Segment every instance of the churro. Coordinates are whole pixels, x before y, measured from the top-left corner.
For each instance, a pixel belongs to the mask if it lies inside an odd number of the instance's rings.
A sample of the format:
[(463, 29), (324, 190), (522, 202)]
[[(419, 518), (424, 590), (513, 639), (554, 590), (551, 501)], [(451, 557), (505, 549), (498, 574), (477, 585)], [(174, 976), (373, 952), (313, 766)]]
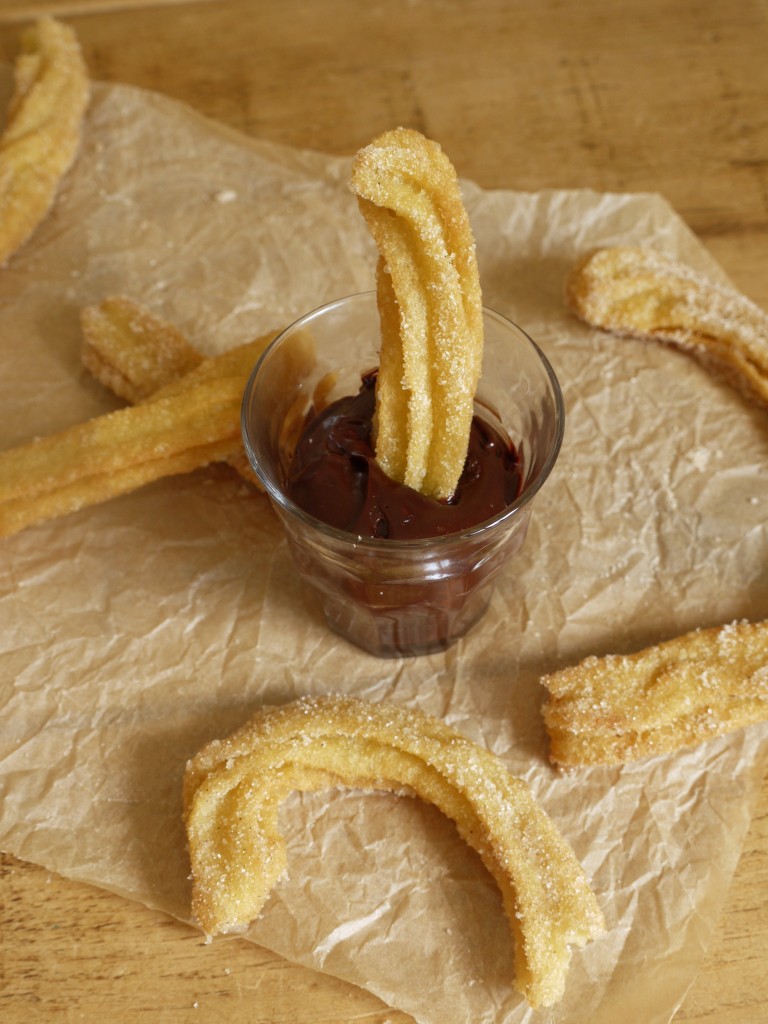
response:
[[(151, 312), (141, 304), (125, 296), (112, 296), (81, 310), (81, 325), (83, 333), (82, 362), (98, 381), (118, 395), (133, 403), (145, 401), (160, 390), (180, 381), (193, 369), (197, 369), (204, 360), (175, 325)], [(211, 363), (199, 374), (222, 373), (247, 374), (247, 359), (257, 360), (274, 335), (268, 334), (260, 337), (248, 348), (237, 347), (229, 354)], [(261, 484), (251, 466), (244, 451), (241, 447), (227, 455), (226, 462), (249, 483), (261, 489)]]
[(583, 257), (567, 278), (565, 289), (566, 302), (575, 314), (590, 325), (623, 335), (669, 343), (690, 353), (706, 366), (720, 374), (752, 401), (768, 407), (768, 315), (736, 290), (712, 281), (676, 260), (648, 248), (615, 247), (595, 250)]
[(68, 27), (49, 17), (43, 17), (25, 35), (22, 42), (24, 48), (15, 65), (15, 85), (8, 112), (7, 123), (0, 140), (0, 264), (4, 263), (33, 233), (53, 205), (61, 180), (76, 158), (79, 146), (83, 121), (89, 98), (88, 74), (75, 33)]
[(401, 128), (384, 133), (358, 152), (352, 165), (351, 186), (382, 258), (377, 285), (382, 324), (382, 332), (376, 417), (376, 459), (389, 476), (427, 495), (441, 499), (451, 498), (465, 463), (476, 389), (481, 370), (483, 342), (482, 303), (474, 241), (454, 168), (438, 144), (415, 131)]
[(43, 520), (63, 515), (126, 492), (165, 476), (189, 471), (226, 458), (239, 445), (239, 408), (244, 380), (231, 378), (196, 386), (174, 397), (159, 397), (149, 403), (113, 412), (0, 454), (0, 536), (7, 536)]
[(166, 385), (143, 403), (91, 419), (66, 430), (0, 453), (0, 537), (7, 536), (38, 522), (63, 515), (116, 496), (163, 477), (191, 471), (217, 461), (232, 461), (237, 465), (241, 457), (240, 404), (249, 373), (272, 335), (268, 335), (218, 356), (203, 360), (194, 370)]
[(550, 759), (564, 767), (620, 763), (671, 753), (757, 722), (768, 720), (768, 621), (756, 623), (738, 622), (720, 627), (697, 630), (628, 656), (589, 657), (576, 665), (544, 677), (542, 681), (550, 696), (542, 711), (550, 740)]
[(561, 997), (571, 956), (570, 944), (582, 945), (603, 931), (602, 913), (574, 854), (524, 782), (509, 775), (499, 759), (435, 717), (391, 704), (374, 704), (352, 697), (304, 698), (284, 706), (264, 708), (229, 738), (208, 743), (187, 765), (184, 783), (184, 814), (191, 860), (194, 916), (208, 934), (242, 929), (259, 914), (286, 866), (285, 844), (277, 823), (280, 802), (293, 790), (307, 791), (333, 786), (406, 791), (436, 805), (455, 822), (462, 838), (478, 852), (500, 888), (515, 941), (515, 984), (533, 1006), (549, 1006)]
[(161, 388), (183, 376), (201, 363), (203, 358), (172, 323), (158, 317), (141, 304), (127, 297), (118, 295), (105, 298), (100, 303), (84, 307), (80, 317), (83, 339), (80, 359), (93, 376), (117, 395), (134, 404), (145, 401)]

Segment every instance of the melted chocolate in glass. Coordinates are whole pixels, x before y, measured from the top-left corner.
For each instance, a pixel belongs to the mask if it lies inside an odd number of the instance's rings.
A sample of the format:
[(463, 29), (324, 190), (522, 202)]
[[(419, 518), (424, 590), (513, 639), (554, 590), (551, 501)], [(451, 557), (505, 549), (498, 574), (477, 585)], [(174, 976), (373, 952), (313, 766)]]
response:
[(404, 540), (433, 537), (465, 531), (480, 524), (506, 509), (520, 494), (522, 477), (519, 457), (512, 443), (500, 432), (477, 415), (473, 418), (466, 462), (454, 496), (446, 501), (435, 500), (389, 478), (376, 463), (372, 442), (372, 424), (375, 402), (375, 372), (364, 377), (360, 393), (336, 400), (308, 423), (299, 441), (288, 474), (285, 490), (294, 503), (320, 520), (336, 528), (362, 537)]

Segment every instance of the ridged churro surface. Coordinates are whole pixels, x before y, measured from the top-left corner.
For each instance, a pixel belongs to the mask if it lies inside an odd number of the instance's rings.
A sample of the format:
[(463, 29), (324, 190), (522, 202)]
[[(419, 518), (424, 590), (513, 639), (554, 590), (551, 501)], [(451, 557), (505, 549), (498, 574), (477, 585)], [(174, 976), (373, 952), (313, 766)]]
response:
[(243, 928), (261, 912), (270, 892), (286, 868), (285, 844), (278, 827), (278, 806), (290, 791), (339, 786), (408, 791), (436, 805), (455, 822), (462, 838), (477, 851), (498, 884), (515, 939), (515, 983), (533, 1006), (551, 1005), (561, 997), (573, 944), (582, 945), (603, 931), (602, 913), (574, 854), (524, 782), (511, 776), (498, 758), (437, 719), (393, 704), (376, 704), (349, 697), (303, 698), (285, 706), (264, 708), (230, 738), (212, 742), (187, 764), (184, 787), (184, 811), (192, 866), (194, 915), (209, 934)]
[(565, 767), (620, 763), (674, 752), (753, 723), (768, 720), (768, 622), (736, 622), (724, 626), (694, 631), (630, 655), (590, 656), (578, 664), (542, 678), (550, 696), (542, 711), (550, 739), (551, 760)]
[[(99, 379), (110, 385), (118, 381), (122, 395), (138, 397), (152, 391), (135, 406), (120, 409), (0, 453), (0, 537), (8, 536), (37, 523), (78, 510), (128, 492), (160, 478), (192, 471), (215, 462), (227, 462), (249, 479), (254, 479), (243, 451), (240, 429), (240, 406), (248, 375), (273, 335), (266, 335), (213, 358), (197, 357), (178, 331), (128, 300), (110, 300), (86, 311), (86, 359)], [(181, 374), (182, 365), (194, 367)], [(131, 338), (139, 340), (135, 350)]]
[(566, 302), (575, 314), (591, 325), (619, 334), (668, 343), (685, 350), (726, 379), (752, 401), (768, 407), (768, 315), (739, 292), (709, 279), (677, 260), (650, 248), (636, 247), (613, 247), (599, 249), (585, 255), (573, 269), (566, 281)]
[(81, 355), (82, 362), (95, 378), (119, 396), (134, 404), (141, 402), (199, 365), (204, 358), (187, 341), (175, 325), (158, 317), (141, 304), (126, 296), (114, 295), (81, 310), (81, 325), (83, 336)]
[(482, 303), (474, 240), (455, 170), (438, 144), (413, 130), (401, 128), (384, 133), (358, 152), (353, 163), (351, 185), (381, 256), (377, 284), (382, 330), (377, 402), (377, 459), (388, 476), (437, 499), (452, 496), (465, 462), (475, 394), (481, 369), (483, 344)]

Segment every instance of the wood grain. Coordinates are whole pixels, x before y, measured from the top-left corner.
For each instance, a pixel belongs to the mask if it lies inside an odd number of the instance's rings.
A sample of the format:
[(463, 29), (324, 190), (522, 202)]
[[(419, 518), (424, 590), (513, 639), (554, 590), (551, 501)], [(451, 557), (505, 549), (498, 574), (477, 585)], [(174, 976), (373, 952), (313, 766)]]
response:
[[(490, 188), (583, 188), (661, 193), (672, 203), (745, 293), (768, 309), (768, 117), (768, 6), (764, 1), (586, 0), (390, 0), (386, 4), (341, 0), (225, 0), (0, 2), (0, 60), (12, 60), (23, 24), (40, 13), (55, 13), (77, 28), (93, 76), (158, 90), (249, 134), (297, 146), (349, 154), (378, 131), (400, 123), (419, 128), (442, 141), (461, 173)], [(367, 994), (235, 940), (206, 946), (188, 927), (113, 895), (4, 856), (0, 863), (0, 1019), (13, 1023), (30, 1020), (209, 1021), (309, 1024), (405, 1024), (409, 1020)], [(675, 1020), (676, 1024), (757, 1024), (768, 1021), (768, 791), (765, 785), (712, 948)]]

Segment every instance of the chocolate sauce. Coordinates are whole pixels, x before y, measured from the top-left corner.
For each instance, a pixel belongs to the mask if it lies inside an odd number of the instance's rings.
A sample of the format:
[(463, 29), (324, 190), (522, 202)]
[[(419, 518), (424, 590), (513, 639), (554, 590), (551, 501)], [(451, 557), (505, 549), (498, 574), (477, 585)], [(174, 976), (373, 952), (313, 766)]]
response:
[(375, 373), (364, 376), (360, 392), (332, 403), (308, 423), (298, 443), (286, 480), (286, 492), (294, 503), (317, 518), (338, 529), (368, 538), (417, 539), (466, 531), (496, 515), (516, 499), (521, 490), (521, 470), (519, 457), (511, 442), (487, 422), (477, 416), (473, 418), (467, 459), (454, 496), (448, 501), (436, 501), (390, 479), (376, 463), (372, 442), (372, 423), (375, 401)]

